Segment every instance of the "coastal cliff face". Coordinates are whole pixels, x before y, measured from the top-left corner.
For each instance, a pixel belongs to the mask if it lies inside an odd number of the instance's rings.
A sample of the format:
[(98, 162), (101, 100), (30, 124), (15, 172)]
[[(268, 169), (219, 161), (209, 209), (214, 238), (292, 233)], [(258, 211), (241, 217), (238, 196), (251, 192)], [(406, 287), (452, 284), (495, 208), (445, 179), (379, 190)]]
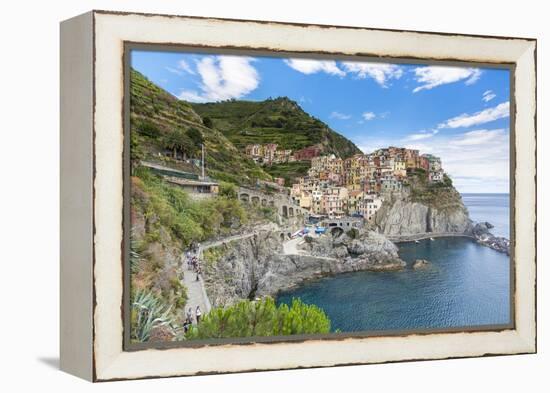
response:
[(378, 271), (383, 270), (396, 270), (405, 267), (406, 263), (397, 256), (397, 247), (383, 236), (372, 232), (358, 233), (355, 239), (344, 234), (337, 236), (326, 235), (319, 238), (307, 238), (302, 250), (297, 255), (284, 255), (281, 239), (274, 232), (261, 232), (252, 237), (221, 246), (214, 252), (218, 257), (214, 260), (206, 262), (204, 274), (206, 291), (213, 306), (225, 306), (244, 298), (251, 299), (268, 295), (275, 296), (279, 291), (289, 289), (306, 280), (333, 274), (364, 270)]
[(388, 195), (382, 206), (375, 215), (375, 226), (382, 233), (389, 236), (413, 235), (427, 233), (463, 233), (470, 234), (472, 229), (472, 222), (469, 218), (467, 210), (458, 191), (450, 184), (431, 187), (414, 179), (411, 183), (411, 191), (406, 194), (400, 194)]
[(389, 203), (384, 203), (376, 215), (375, 222), (381, 233), (392, 236), (421, 234), (430, 232), (437, 233), (466, 233), (471, 230), (472, 224), (467, 211), (463, 206), (456, 208), (443, 210), (420, 203), (407, 200), (400, 199)]

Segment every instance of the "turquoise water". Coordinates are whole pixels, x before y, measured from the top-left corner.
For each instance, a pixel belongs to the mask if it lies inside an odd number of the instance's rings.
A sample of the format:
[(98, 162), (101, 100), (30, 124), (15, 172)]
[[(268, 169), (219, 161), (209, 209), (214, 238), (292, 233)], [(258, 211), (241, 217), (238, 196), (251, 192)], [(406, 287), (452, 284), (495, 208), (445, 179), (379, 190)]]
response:
[[(308, 282), (296, 289), (279, 294), (277, 303), (290, 303), (295, 296), (306, 303), (320, 306), (331, 319), (333, 331), (337, 329), (343, 332), (455, 328), (507, 324), (510, 320), (510, 279), (509, 257), (466, 238), (440, 238), (433, 241), (425, 240), (418, 243), (402, 243), (398, 245), (400, 257), (408, 263), (408, 267), (400, 272), (355, 272), (328, 277)], [(507, 234), (507, 220), (500, 220), (482, 214), (482, 220), (498, 225), (503, 235)], [(416, 259), (428, 259), (431, 265), (422, 269), (411, 269), (410, 264)], [(482, 197), (464, 198), (467, 205), (471, 202), (478, 206), (489, 202)], [(492, 204), (488, 210), (493, 211)]]

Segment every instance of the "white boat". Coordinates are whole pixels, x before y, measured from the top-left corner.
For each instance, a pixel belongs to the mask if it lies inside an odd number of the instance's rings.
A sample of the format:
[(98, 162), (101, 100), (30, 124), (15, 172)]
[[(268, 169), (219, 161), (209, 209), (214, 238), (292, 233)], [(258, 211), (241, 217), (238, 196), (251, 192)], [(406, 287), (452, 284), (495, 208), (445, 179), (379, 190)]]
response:
[(418, 240), (413, 241), (418, 244), (419, 243), (421, 242)]
[(431, 241), (435, 241), (435, 240), (432, 236), (430, 239)]

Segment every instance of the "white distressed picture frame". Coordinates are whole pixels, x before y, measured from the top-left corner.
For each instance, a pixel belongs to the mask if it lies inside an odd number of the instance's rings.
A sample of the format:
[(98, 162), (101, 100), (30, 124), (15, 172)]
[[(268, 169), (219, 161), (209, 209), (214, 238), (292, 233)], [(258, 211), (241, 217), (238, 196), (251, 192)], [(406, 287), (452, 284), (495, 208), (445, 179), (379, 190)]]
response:
[[(93, 11), (61, 23), (61, 369), (91, 381), (98, 381), (281, 369), (528, 353), (536, 351), (536, 39), (488, 37), (250, 21), (225, 20), (177, 16), (133, 14)], [(515, 169), (512, 177), (514, 230), (512, 259), (514, 263), (514, 328), (498, 331), (437, 333), (273, 343), (236, 344), (125, 351), (123, 345), (123, 247), (124, 43), (136, 43), (286, 52), (290, 53), (369, 57), (431, 61), (458, 61), (514, 65), (514, 104), (511, 149), (514, 155)]]

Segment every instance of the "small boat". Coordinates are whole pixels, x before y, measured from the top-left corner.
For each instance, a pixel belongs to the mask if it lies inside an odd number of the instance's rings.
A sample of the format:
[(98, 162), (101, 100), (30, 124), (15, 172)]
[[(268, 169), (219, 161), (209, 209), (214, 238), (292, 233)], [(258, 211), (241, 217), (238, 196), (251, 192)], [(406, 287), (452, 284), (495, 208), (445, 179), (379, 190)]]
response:
[(413, 241), (418, 244), (419, 243), (421, 242), (418, 240)]
[(430, 237), (431, 242), (432, 241), (434, 241), (436, 240), (432, 237)]
[(326, 228), (325, 227), (321, 227), (319, 226), (315, 228), (315, 234), (324, 234), (326, 232)]

